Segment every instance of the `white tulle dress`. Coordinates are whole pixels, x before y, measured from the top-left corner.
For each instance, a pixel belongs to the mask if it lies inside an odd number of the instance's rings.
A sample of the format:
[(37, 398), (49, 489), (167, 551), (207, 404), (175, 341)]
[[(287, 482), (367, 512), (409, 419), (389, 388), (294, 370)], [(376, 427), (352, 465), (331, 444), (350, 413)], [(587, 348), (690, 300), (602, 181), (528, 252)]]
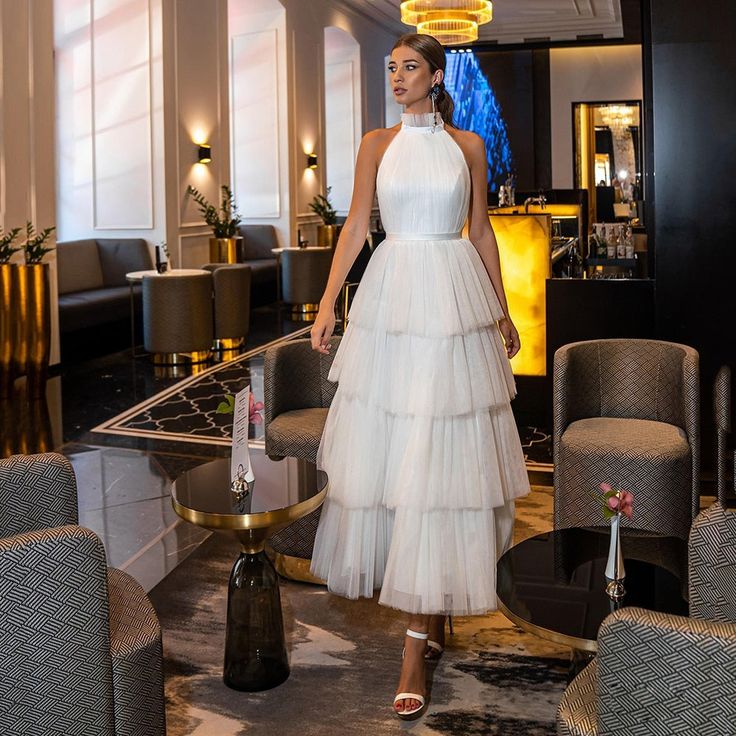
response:
[(503, 313), (478, 251), (460, 234), (469, 212), (470, 174), (462, 151), (442, 125), (432, 128), (432, 115), (403, 115), (401, 128), (385, 152), (377, 174), (377, 196), (387, 236), (372, 255), (349, 312), (349, 324), (336, 353), (329, 378), (339, 383), (326, 423), (316, 462), (329, 476), (329, 488), (315, 541), (311, 571), (327, 582), (330, 591), (349, 598), (371, 595), (381, 587), (379, 603), (413, 613), (479, 614), (496, 608), (496, 559), (511, 542), (515, 499), (529, 492), (528, 478), (510, 403), (515, 393), (514, 380), (496, 322)]

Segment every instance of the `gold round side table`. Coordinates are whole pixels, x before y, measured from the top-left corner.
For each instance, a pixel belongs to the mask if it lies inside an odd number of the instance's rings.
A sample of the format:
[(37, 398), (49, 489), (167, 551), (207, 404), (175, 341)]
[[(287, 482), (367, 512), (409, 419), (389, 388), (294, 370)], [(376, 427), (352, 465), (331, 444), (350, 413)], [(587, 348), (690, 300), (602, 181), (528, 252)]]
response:
[(241, 552), (234, 565), (229, 579), (224, 669), (223, 678), (227, 686), (240, 691), (261, 691), (282, 684), (290, 674), (285, 642), (278, 576), (264, 549), (267, 537), (321, 506), (327, 491), (327, 476), (311, 463), (297, 458), (288, 458), (279, 462), (270, 460), (264, 455), (251, 456), (256, 479), (238, 494), (230, 489), (230, 459), (215, 460), (185, 472), (172, 486), (172, 504), (177, 514), (185, 520), (208, 529), (233, 533), (241, 543)]

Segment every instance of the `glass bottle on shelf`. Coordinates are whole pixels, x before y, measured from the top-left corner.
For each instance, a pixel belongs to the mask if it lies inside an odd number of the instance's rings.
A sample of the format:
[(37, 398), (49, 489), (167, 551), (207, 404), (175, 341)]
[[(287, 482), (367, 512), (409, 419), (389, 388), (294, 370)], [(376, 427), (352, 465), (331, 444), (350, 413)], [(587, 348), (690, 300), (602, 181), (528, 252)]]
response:
[(625, 258), (625, 242), (624, 235), (623, 226), (619, 225), (616, 228), (616, 256), (621, 259)]
[(634, 253), (635, 253), (633, 237), (633, 233), (631, 225), (625, 225), (625, 234), (624, 238), (625, 242), (625, 257), (628, 259), (632, 259), (635, 257)]
[(597, 223), (593, 223), (592, 227), (591, 232), (588, 237), (588, 245), (587, 256), (590, 258), (595, 258), (597, 255)]
[(607, 237), (606, 241), (607, 257), (611, 259), (616, 258), (616, 238), (615, 225), (609, 224), (607, 227)]
[(597, 253), (598, 258), (607, 258), (607, 228), (605, 224), (601, 224), (599, 232), (597, 239), (598, 244)]

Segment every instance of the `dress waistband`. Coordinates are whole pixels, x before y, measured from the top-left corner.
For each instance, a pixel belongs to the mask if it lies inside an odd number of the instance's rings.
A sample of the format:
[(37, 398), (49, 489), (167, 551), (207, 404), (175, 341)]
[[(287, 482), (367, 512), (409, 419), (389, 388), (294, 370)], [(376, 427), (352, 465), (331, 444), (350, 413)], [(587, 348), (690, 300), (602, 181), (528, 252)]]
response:
[(429, 234), (423, 233), (390, 233), (386, 232), (386, 240), (417, 241), (430, 241), (453, 240), (457, 240), (462, 239), (462, 232), (442, 233), (433, 233)]

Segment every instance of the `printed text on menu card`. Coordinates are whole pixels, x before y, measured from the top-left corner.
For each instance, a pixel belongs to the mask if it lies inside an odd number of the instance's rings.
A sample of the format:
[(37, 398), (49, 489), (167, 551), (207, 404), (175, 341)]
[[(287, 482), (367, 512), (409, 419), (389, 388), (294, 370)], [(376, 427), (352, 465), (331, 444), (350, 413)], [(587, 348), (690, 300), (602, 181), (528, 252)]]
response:
[(250, 385), (247, 385), (244, 389), (237, 393), (235, 399), (233, 421), (232, 455), (231, 460), (231, 480), (235, 482), (239, 477), (247, 482), (252, 482), (254, 478), (250, 462), (248, 447)]

